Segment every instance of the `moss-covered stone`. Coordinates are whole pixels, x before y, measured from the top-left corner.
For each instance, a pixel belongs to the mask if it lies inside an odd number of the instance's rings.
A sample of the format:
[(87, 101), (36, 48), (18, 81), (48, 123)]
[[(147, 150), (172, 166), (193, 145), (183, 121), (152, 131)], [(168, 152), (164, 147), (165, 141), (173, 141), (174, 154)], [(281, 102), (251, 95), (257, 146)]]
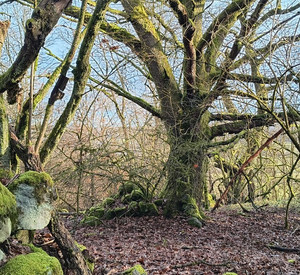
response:
[(140, 201), (144, 200), (144, 196), (143, 192), (139, 189), (136, 189), (132, 191), (130, 195), (131, 202), (132, 201)]
[(0, 221), (7, 217), (15, 216), (16, 214), (16, 201), (15, 197), (4, 185), (0, 183)]
[(188, 220), (188, 224), (195, 227), (201, 228), (203, 225), (202, 223), (198, 218), (194, 217), (190, 217)]
[(35, 252), (25, 255), (20, 255), (15, 257), (9, 261), (2, 267), (0, 269), (0, 275), (58, 275), (63, 275), (63, 271), (59, 262), (57, 258), (47, 255), (45, 251), (35, 250), (39, 252)]
[(94, 216), (100, 218), (102, 218), (105, 212), (105, 210), (101, 204), (100, 205), (92, 207), (88, 210), (86, 211), (85, 216), (86, 217), (90, 216)]
[(127, 204), (131, 202), (131, 194), (126, 194), (121, 197), (121, 202), (125, 204)]
[(158, 211), (157, 207), (154, 203), (144, 202), (139, 202), (139, 214), (142, 216), (146, 215), (149, 216), (156, 216), (158, 215)]
[(16, 229), (25, 229), (29, 230), (42, 229), (49, 223), (53, 209), (53, 202), (56, 198), (56, 191), (53, 186), (53, 182), (50, 176), (46, 173), (40, 173), (32, 171), (28, 171), (22, 175), (9, 186), (9, 190), (15, 195), (17, 206), (17, 212), (18, 220), (17, 224)]
[(109, 209), (105, 211), (105, 213), (103, 217), (105, 219), (112, 219), (116, 217), (120, 217), (126, 215), (127, 209), (127, 207), (118, 207), (110, 209)]
[(43, 202), (44, 196), (45, 194), (49, 193), (50, 197), (54, 199), (56, 194), (52, 194), (52, 192), (56, 192), (52, 189), (54, 184), (52, 179), (49, 174), (43, 172), (27, 171), (19, 176), (19, 178), (15, 180), (12, 184), (9, 185), (9, 190), (14, 193), (14, 190), (16, 190), (20, 184), (23, 184), (34, 187), (35, 195), (36, 198), (39, 203)]
[(138, 264), (138, 265), (133, 266), (133, 267), (128, 269), (121, 273), (124, 275), (145, 275), (147, 274), (143, 267), (142, 266)]
[(102, 223), (101, 219), (97, 217), (93, 216), (85, 216), (83, 220), (82, 219), (81, 223), (86, 224), (92, 226), (96, 226)]
[(111, 197), (107, 197), (101, 204), (101, 206), (103, 206), (105, 208), (110, 206), (114, 204), (115, 202), (115, 198)]
[(133, 190), (137, 190), (140, 188), (137, 185), (131, 182), (126, 182), (122, 184), (119, 188), (119, 192), (118, 192), (120, 197), (125, 196), (123, 195), (130, 194)]
[(134, 201), (131, 201), (128, 207), (129, 210), (137, 210), (138, 208), (138, 202)]

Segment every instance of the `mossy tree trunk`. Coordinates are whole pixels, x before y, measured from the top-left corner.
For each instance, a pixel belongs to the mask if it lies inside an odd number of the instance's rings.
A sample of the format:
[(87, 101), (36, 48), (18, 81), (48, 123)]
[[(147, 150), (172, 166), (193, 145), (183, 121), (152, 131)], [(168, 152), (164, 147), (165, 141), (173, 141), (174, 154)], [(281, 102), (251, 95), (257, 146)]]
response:
[(168, 216), (181, 212), (189, 216), (195, 217), (199, 219), (203, 219), (203, 216), (199, 210), (198, 206), (207, 207), (207, 183), (206, 179), (207, 167), (207, 160), (206, 149), (202, 147), (205, 140), (198, 138), (192, 141), (177, 138), (175, 142), (170, 147), (170, 153), (168, 161), (168, 180), (164, 195), (168, 201), (165, 213)]
[(102, 26), (103, 30), (115, 39), (124, 43), (142, 60), (147, 67), (151, 76), (151, 80), (155, 83), (161, 107), (161, 113), (159, 117), (163, 120), (169, 136), (170, 152), (168, 163), (168, 182), (164, 194), (168, 201), (167, 214), (178, 211), (199, 219), (203, 218), (199, 210), (199, 205), (207, 205), (207, 190), (206, 183), (207, 161), (207, 153), (208, 145), (214, 137), (230, 133), (238, 133), (247, 127), (251, 128), (261, 125), (262, 121), (256, 124), (251, 122), (247, 125), (244, 121), (237, 121), (230, 124), (222, 124), (211, 127), (209, 109), (214, 101), (222, 94), (227, 95), (226, 90), (231, 68), (235, 60), (241, 51), (242, 47), (240, 40), (247, 36), (257, 20), (267, 1), (261, 1), (250, 16), (249, 20), (245, 22), (231, 49), (220, 66), (218, 59), (219, 53), (225, 38), (243, 13), (247, 14), (255, 0), (237, 0), (227, 5), (214, 19), (203, 34), (202, 15), (204, 11), (205, 1), (186, 1), (168, 0), (169, 6), (175, 14), (182, 29), (182, 45), (177, 41), (173, 47), (181, 47), (184, 56), (182, 68), (183, 84), (177, 81), (166, 54), (163, 49), (161, 38), (144, 5), (144, 1), (136, 0), (120, 0), (138, 37), (138, 40), (124, 30)]

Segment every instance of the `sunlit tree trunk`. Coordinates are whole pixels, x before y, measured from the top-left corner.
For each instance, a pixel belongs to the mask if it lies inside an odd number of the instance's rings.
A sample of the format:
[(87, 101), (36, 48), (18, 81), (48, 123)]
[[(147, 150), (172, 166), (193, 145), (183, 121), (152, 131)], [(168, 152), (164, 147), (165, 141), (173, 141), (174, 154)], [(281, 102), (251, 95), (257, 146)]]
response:
[[(6, 169), (10, 170), (10, 153), (9, 134), (9, 128), (8, 119), (6, 111), (5, 102), (3, 95), (0, 95), (0, 167)], [(4, 42), (10, 23), (9, 21), (3, 21), (5, 22), (0, 21), (0, 55), (1, 57), (1, 53)]]

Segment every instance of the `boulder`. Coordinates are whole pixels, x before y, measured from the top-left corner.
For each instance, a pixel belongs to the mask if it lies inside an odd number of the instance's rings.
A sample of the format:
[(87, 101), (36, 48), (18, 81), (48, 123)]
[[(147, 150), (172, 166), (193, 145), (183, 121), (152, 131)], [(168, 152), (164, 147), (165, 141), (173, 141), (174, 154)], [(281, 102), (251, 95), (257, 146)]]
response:
[(55, 257), (50, 256), (45, 252), (41, 249), (35, 249), (34, 253), (30, 253), (25, 255), (19, 255), (15, 257), (10, 260), (2, 267), (0, 267), (0, 275), (6, 275), (10, 274), (17, 275), (31, 275), (36, 274), (59, 275), (63, 275), (63, 271), (59, 262)]
[(17, 213), (16, 202), (15, 196), (2, 184), (0, 182), (0, 243), (4, 242), (10, 235), (11, 234), (12, 226), (12, 221), (15, 221)]
[(52, 212), (54, 208), (53, 206), (53, 202), (56, 198), (56, 191), (53, 186), (53, 182), (51, 178), (48, 174), (44, 172), (40, 173), (32, 171), (28, 171), (23, 174), (9, 186), (10, 191), (15, 195), (17, 207), (17, 212), (18, 220), (17, 224), (16, 229), (23, 229), (30, 230), (41, 229), (48, 225), (49, 221), (50, 221)]

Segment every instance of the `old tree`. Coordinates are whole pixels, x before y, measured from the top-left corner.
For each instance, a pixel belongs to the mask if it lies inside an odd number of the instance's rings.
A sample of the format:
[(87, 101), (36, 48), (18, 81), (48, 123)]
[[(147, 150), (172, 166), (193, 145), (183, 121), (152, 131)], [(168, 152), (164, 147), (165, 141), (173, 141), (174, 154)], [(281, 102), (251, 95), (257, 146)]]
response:
[[(38, 104), (58, 77), (57, 87), (53, 89), (46, 109), (45, 120), (50, 116), (55, 102), (62, 98), (62, 92), (66, 84), (66, 72), (73, 67), (74, 80), (73, 91), (64, 110), (46, 139), (43, 130), (39, 136), (34, 150), (29, 142), (27, 149), (19, 150), (18, 143), (11, 143), (28, 170), (35, 162), (27, 156), (33, 156), (44, 165), (59, 141), (67, 125), (71, 121), (86, 90), (104, 88), (136, 104), (161, 120), (165, 128), (170, 151), (166, 165), (167, 183), (162, 195), (167, 201), (166, 214), (171, 215), (177, 212), (183, 212), (187, 215), (201, 220), (203, 216), (200, 209), (208, 203), (207, 179), (208, 157), (214, 156), (213, 149), (230, 145), (247, 134), (250, 145), (249, 153), (253, 154), (259, 146), (251, 140), (251, 130), (278, 123), (294, 142), (299, 144), (289, 130), (292, 122), (299, 119), (297, 100), (299, 91), (299, 62), (295, 56), (299, 55), (299, 16), (300, 4), (295, 1), (240, 0), (228, 1), (183, 0), (153, 1), (148, 0), (92, 1), (83, 0), (81, 7), (70, 4), (64, 11), (65, 21), (78, 22), (72, 45), (66, 57), (60, 60), (61, 64), (51, 75), (46, 85), (34, 95), (32, 109)], [(33, 17), (38, 18), (40, 25), (36, 28), (32, 21), (26, 22), (26, 32), (24, 45), (12, 67), (0, 76), (0, 93), (7, 92), (8, 102), (14, 104), (20, 91), (19, 84), (26, 71), (36, 58), (50, 28), (51, 20), (43, 17), (44, 7), (40, 6), (35, 9)], [(23, 140), (30, 115), (30, 104), (28, 99), (24, 104), (17, 123), (15, 140)], [(96, 59), (99, 46), (108, 45), (112, 60), (118, 60), (118, 63), (109, 62), (105, 64)], [(127, 86), (122, 82), (124, 78), (131, 81)], [(5, 138), (4, 127), (2, 116), (2, 137)], [(25, 1), (33, 7), (35, 3), (30, 0)], [(78, 60), (71, 65), (74, 55)], [(78, 56), (74, 54), (79, 46)], [(106, 71), (100, 67), (109, 66)], [(253, 135), (260, 135), (258, 129)], [(69, 1), (58, 1), (65, 4)], [(120, 79), (120, 71), (124, 74)], [(126, 63), (127, 69), (123, 68)]]

